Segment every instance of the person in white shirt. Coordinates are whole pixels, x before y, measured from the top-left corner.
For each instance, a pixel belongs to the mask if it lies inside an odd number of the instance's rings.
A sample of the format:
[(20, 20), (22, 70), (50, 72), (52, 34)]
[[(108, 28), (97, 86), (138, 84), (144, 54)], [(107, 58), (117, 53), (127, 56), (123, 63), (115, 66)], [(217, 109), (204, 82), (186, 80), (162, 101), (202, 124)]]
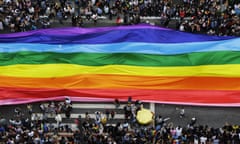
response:
[(185, 115), (185, 110), (183, 106), (180, 110), (180, 118), (183, 118)]
[(72, 101), (71, 101), (70, 97), (66, 97), (65, 101), (66, 105), (72, 105)]
[(198, 136), (195, 136), (194, 139), (194, 144), (199, 144), (199, 141)]
[(59, 127), (62, 121), (62, 117), (61, 114), (58, 113), (55, 117), (55, 119), (57, 123), (57, 127)]
[(97, 13), (94, 13), (92, 16), (93, 22), (94, 20), (94, 25), (96, 25), (98, 17)]
[(182, 136), (182, 129), (179, 125), (177, 128), (176, 126), (176, 137)]
[(200, 138), (200, 144), (206, 144), (207, 138), (206, 136), (202, 135)]
[(185, 31), (185, 28), (183, 24), (181, 24), (179, 28), (179, 31)]

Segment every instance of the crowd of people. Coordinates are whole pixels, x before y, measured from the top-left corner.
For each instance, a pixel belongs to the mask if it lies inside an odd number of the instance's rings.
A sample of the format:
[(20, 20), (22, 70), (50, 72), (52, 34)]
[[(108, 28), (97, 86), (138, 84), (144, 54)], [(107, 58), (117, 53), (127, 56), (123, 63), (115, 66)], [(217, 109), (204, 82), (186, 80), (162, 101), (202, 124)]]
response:
[[(231, 0), (211, 0), (213, 1), (207, 0), (201, 0), (196, 3), (196, 1), (191, 0), (193, 1), (185, 1), (184, 3), (184, 7), (179, 9), (179, 15), (180, 19), (183, 19), (179, 22), (177, 22), (177, 28), (178, 26), (180, 31), (184, 31), (196, 33), (206, 33), (210, 35), (214, 35), (225, 36), (227, 35), (232, 36), (240, 36), (240, 5), (239, 1)], [(189, 17), (189, 19), (184, 19), (184, 17)]]
[[(60, 0), (56, 1), (50, 0), (0, 0), (0, 30), (8, 29), (11, 32), (18, 32), (38, 29), (43, 28), (54, 27), (58, 23), (64, 26), (69, 26), (70, 22), (74, 26), (82, 27), (86, 23), (90, 21), (96, 26), (100, 18), (105, 19), (101, 21), (103, 23), (107, 21), (115, 21), (116, 25), (125, 25), (136, 24), (146, 22), (150, 22), (151, 20), (144, 19), (147, 17), (151, 19), (155, 19), (154, 24), (172, 28), (177, 30), (196, 33), (204, 33), (212, 35), (218, 35), (223, 36), (227, 35), (234, 36), (239, 36), (240, 30), (240, 22), (239, 18), (240, 14), (240, 2), (237, 0), (185, 0), (181, 1), (163, 0), (84, 0)], [(170, 22), (175, 24), (169, 24)], [(159, 18), (159, 20), (155, 20)]]
[[(9, 119), (5, 119), (3, 114), (1, 117), (0, 122), (0, 143), (9, 144), (85, 144), (240, 144), (240, 129), (239, 125), (233, 125), (226, 123), (222, 128), (214, 128), (207, 125), (199, 125), (196, 117), (191, 118), (188, 124), (184, 126), (179, 125), (175, 126), (169, 119), (159, 114), (155, 114), (151, 123), (142, 125), (136, 120), (136, 116), (139, 110), (143, 108), (141, 101), (132, 101), (130, 98), (128, 102), (124, 102), (125, 107), (119, 107), (121, 102), (115, 99), (114, 103), (116, 107), (115, 109), (124, 109), (125, 118), (122, 122), (118, 122), (109, 124), (108, 121), (109, 118), (106, 112), (96, 111), (94, 117), (92, 117), (86, 112), (84, 117), (79, 116), (74, 122), (78, 126), (74, 129), (69, 125), (65, 125), (61, 124), (63, 118), (58, 118), (59, 114), (65, 113), (67, 118), (71, 118), (71, 110), (67, 112), (69, 107), (72, 108), (72, 103), (70, 99), (66, 99), (64, 102), (60, 101), (55, 102), (51, 100), (48, 104), (44, 103), (39, 105), (39, 110), (41, 110), (42, 115), (36, 115), (31, 104), (27, 104), (26, 109), (22, 109), (17, 106), (14, 110), (15, 115)], [(49, 124), (49, 115), (55, 118), (55, 124)], [(180, 117), (184, 117), (184, 113), (180, 112)], [(23, 115), (25, 110), (27, 115)], [(113, 115), (112, 119), (114, 119)]]

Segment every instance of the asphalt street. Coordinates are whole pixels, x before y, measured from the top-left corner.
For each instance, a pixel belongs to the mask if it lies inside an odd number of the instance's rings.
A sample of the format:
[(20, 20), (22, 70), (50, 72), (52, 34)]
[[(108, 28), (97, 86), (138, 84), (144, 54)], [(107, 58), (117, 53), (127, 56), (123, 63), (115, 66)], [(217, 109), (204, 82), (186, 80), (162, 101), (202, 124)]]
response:
[[(155, 104), (155, 114), (156, 116), (160, 115), (164, 118), (171, 118), (166, 122), (169, 123), (173, 123), (175, 127), (179, 125), (183, 127), (187, 125), (190, 121), (192, 117), (196, 117), (197, 119), (197, 124), (202, 125), (207, 125), (215, 128), (222, 127), (225, 123), (234, 124), (240, 124), (239, 119), (240, 121), (240, 114), (239, 112), (240, 108), (238, 107), (211, 107), (203, 106), (205, 107), (195, 106), (184, 106), (185, 112), (185, 116), (182, 118), (179, 117), (180, 109), (183, 106), (175, 105), (159, 104)], [(83, 115), (86, 111), (90, 112), (88, 113), (93, 115), (95, 111), (105, 112), (105, 108), (110, 108), (114, 105), (111, 103), (89, 103), (77, 102), (75, 107), (73, 107), (72, 115), (72, 119), (64, 119), (65, 124), (66, 123), (74, 123), (74, 119), (80, 114)], [(30, 116), (27, 113), (26, 105), (8, 105), (6, 106), (0, 106), (0, 116), (3, 117), (8, 118), (6, 119), (14, 118), (14, 110), (16, 107), (20, 107), (25, 114), (26, 117)], [(123, 120), (122, 115), (123, 115), (123, 111), (123, 109), (116, 110), (118, 116), (114, 122)], [(39, 113), (40, 111), (39, 107), (39, 103), (33, 103), (33, 110), (35, 113)], [(145, 108), (149, 109), (149, 104), (144, 104)], [(51, 122), (54, 122), (53, 118)], [(86, 106), (89, 105), (89, 108)]]

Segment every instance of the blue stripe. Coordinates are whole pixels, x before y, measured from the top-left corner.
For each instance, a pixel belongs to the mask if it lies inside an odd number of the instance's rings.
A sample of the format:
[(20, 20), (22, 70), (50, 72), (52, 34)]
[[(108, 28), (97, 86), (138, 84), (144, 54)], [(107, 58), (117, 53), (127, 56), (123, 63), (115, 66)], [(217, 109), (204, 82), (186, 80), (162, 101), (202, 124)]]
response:
[(170, 44), (148, 43), (139, 43), (131, 42), (133, 43), (128, 42), (111, 44), (74, 44), (56, 45), (48, 44), (14, 43), (0, 43), (0, 52), (12, 52), (25, 51), (44, 52), (48, 52), (71, 53), (78, 52), (101, 53), (135, 53), (156, 54), (169, 55), (176, 54), (180, 54), (196, 52), (220, 51), (240, 51), (240, 38), (239, 38), (234, 39), (221, 41), (207, 42), (183, 43)]
[(145, 29), (120, 29), (108, 31), (102, 31), (94, 33), (88, 33), (84, 34), (82, 33), (78, 34), (72, 32), (67, 34), (63, 33), (55, 34), (57, 33), (46, 33), (45, 31), (23, 36), (17, 36), (7, 37), (0, 34), (0, 43), (31, 43), (54, 44), (104, 44), (108, 43), (131, 42), (135, 42), (158, 43), (171, 43), (194, 42), (199, 42), (212, 41), (225, 40), (235, 38), (233, 37), (222, 37), (214, 36), (200, 35), (187, 33), (176, 31), (170, 30), (152, 29), (143, 28)]

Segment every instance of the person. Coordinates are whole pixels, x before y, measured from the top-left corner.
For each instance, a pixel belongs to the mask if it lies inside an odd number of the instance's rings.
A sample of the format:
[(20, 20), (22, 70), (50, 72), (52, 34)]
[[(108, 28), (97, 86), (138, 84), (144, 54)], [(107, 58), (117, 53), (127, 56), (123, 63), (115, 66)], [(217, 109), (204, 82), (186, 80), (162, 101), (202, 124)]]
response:
[(194, 118), (191, 118), (191, 120), (188, 126), (189, 127), (193, 127), (196, 123), (197, 120), (196, 117), (192, 117)]
[(101, 118), (101, 112), (97, 111), (95, 113), (95, 124), (100, 125), (101, 121), (102, 116)]
[(124, 107), (125, 119), (129, 119), (131, 115), (132, 110), (131, 112), (132, 109), (131, 106), (131, 103), (128, 102), (128, 104)]
[(183, 106), (180, 110), (180, 118), (183, 118), (185, 115), (185, 110)]
[(90, 116), (88, 112), (85, 112), (85, 120), (88, 121), (90, 120)]
[(74, 121), (77, 126), (77, 127), (81, 132), (82, 130), (82, 120), (80, 119), (82, 119), (81, 115), (78, 115), (78, 119), (77, 117)]
[(59, 144), (66, 144), (67, 142), (65, 138), (65, 137), (62, 136), (60, 140)]
[(17, 117), (21, 117), (22, 116), (22, 112), (21, 108), (17, 107), (14, 109), (15, 115)]
[(33, 108), (31, 104), (27, 104), (27, 109), (30, 116), (31, 116), (33, 112)]
[(128, 98), (128, 103), (130, 103), (131, 105), (132, 101), (132, 97), (130, 95)]
[(65, 102), (65, 103), (67, 106), (72, 105), (72, 101), (71, 101), (70, 97), (66, 97)]
[(72, 18), (72, 26), (75, 26), (73, 27), (77, 26), (77, 16), (73, 15)]
[(116, 19), (116, 24), (117, 26), (121, 25), (122, 21), (121, 17), (119, 15)]
[(72, 107), (70, 105), (66, 107), (65, 114), (66, 118), (68, 118), (68, 120), (71, 116)]
[(115, 111), (113, 109), (111, 112), (111, 119), (114, 119), (115, 115)]
[(120, 103), (118, 99), (114, 99), (116, 100), (114, 101), (116, 109), (118, 109), (120, 107)]
[(63, 25), (63, 12), (60, 10), (58, 10), (56, 16), (57, 14), (57, 17), (59, 21), (59, 23)]
[(176, 129), (176, 136), (177, 138), (181, 136), (182, 136), (182, 127), (181, 126), (177, 126)]
[(99, 14), (95, 13), (92, 15), (93, 22), (94, 20), (94, 25), (98, 24), (97, 23), (98, 15)]
[(105, 113), (106, 115), (107, 120), (109, 120), (110, 113), (109, 109), (106, 109)]
[(162, 127), (164, 123), (164, 121), (161, 115), (158, 115), (155, 119), (155, 124), (158, 126)]
[(42, 113), (46, 113), (47, 108), (46, 107), (42, 102), (39, 106), (40, 109)]
[(200, 140), (200, 144), (206, 144), (208, 138), (207, 137), (205, 134), (202, 134), (199, 139)]
[(77, 25), (78, 27), (82, 27), (83, 25), (83, 20), (80, 15), (79, 17), (78, 15), (77, 20)]
[(81, 144), (81, 134), (79, 130), (77, 130), (74, 134), (74, 143), (77, 144)]
[(62, 117), (60, 113), (57, 113), (55, 117), (55, 119), (57, 123), (57, 127), (59, 128), (62, 121)]
[(142, 102), (140, 100), (136, 100), (135, 103), (136, 111), (136, 115), (138, 111), (141, 110), (142, 106)]
[(3, 23), (2, 19), (1, 21), (0, 19), (0, 31), (4, 30)]

